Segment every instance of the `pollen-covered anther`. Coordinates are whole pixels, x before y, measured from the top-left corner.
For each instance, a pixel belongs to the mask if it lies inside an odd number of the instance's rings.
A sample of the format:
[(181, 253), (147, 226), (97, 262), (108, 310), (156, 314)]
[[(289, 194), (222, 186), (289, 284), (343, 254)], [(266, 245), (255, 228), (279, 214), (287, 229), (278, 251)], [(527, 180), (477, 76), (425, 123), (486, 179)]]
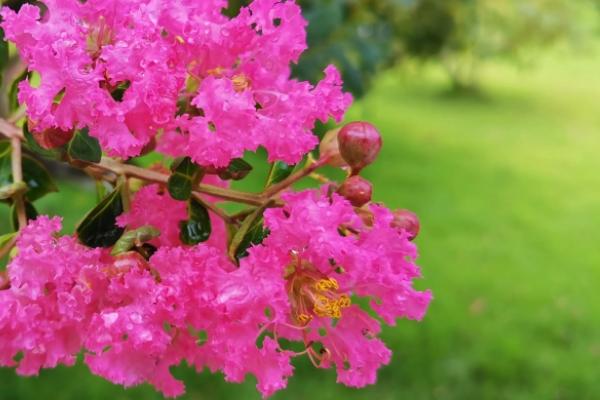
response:
[(250, 79), (244, 74), (239, 74), (234, 76), (231, 80), (233, 85), (234, 90), (239, 93), (240, 92), (242, 92), (250, 87)]

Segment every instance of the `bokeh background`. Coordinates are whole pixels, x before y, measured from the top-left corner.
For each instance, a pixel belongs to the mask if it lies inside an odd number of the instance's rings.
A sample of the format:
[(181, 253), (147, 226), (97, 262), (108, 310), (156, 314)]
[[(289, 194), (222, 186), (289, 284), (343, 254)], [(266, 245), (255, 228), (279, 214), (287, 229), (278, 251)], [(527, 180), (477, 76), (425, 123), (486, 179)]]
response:
[[(396, 327), (386, 328), (382, 336), (395, 353), (391, 364), (381, 370), (378, 385), (358, 391), (335, 384), (335, 372), (316, 370), (305, 360), (296, 360), (297, 372), (286, 389), (273, 399), (600, 399), (600, 135), (600, 2), (589, 0), (301, 0), (308, 21), (310, 49), (293, 71), (299, 78), (316, 80), (327, 63), (334, 62), (343, 70), (347, 88), (358, 98), (347, 119), (366, 119), (379, 126), (385, 145), (378, 162), (364, 172), (374, 182), (376, 200), (417, 212), (422, 221), (422, 233), (418, 240), (424, 277), (417, 286), (432, 289), (435, 299), (423, 323), (399, 321)], [(90, 375), (85, 366), (44, 371), (36, 378), (18, 378), (12, 369), (0, 369), (0, 400), (57, 399), (161, 399), (148, 385), (126, 390)], [(66, 227), (73, 226), (96, 202), (92, 184), (58, 169), (61, 193), (42, 198), (37, 208), (43, 213), (64, 215)], [(174, 371), (189, 387), (184, 399), (259, 399), (251, 377), (242, 385), (225, 384), (221, 375), (197, 374), (184, 366)], [(255, 189), (264, 178), (264, 154), (248, 154), (248, 160), (257, 168), (241, 186)], [(0, 234), (9, 230), (6, 207), (0, 205)], [(3, 81), (3, 93), (10, 91), (10, 73)], [(241, 2), (232, 2), (228, 13), (235, 13)], [(6, 99), (1, 100), (0, 110), (6, 110)], [(19, 1), (9, 1), (9, 6), (18, 7)]]

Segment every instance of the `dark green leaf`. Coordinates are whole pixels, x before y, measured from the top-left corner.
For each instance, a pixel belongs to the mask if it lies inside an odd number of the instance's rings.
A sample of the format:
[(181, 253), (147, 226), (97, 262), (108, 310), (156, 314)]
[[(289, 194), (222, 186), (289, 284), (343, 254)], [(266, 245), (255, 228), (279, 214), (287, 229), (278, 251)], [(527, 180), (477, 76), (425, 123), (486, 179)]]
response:
[(28, 128), (28, 124), (26, 122), (23, 127), (23, 133), (26, 140), (26, 144), (29, 150), (43, 157), (54, 160), (58, 160), (62, 158), (62, 151), (58, 148), (49, 150), (44, 148), (39, 145)]
[[(32, 202), (40, 198), (49, 193), (58, 191), (57, 187), (44, 165), (29, 155), (23, 154), (22, 158), (23, 178), (29, 189), (25, 195), (28, 201)], [(0, 141), (0, 187), (13, 183), (13, 179), (11, 165), (11, 149), (9, 141)]]
[(263, 230), (262, 216), (268, 205), (263, 205), (255, 210), (252, 214), (248, 215), (232, 239), (228, 251), (229, 258), (233, 261), (239, 261), (239, 259), (247, 255), (247, 249), (253, 244), (257, 244), (261, 243), (268, 233), (264, 228)]
[(272, 164), (267, 180), (266, 187), (276, 184), (282, 181), (291, 175), (294, 170), (295, 165), (290, 165), (284, 162), (277, 161)]
[(258, 245), (262, 243), (264, 239), (268, 236), (270, 232), (268, 228), (264, 227), (264, 223), (262, 218), (252, 225), (252, 226), (240, 244), (236, 252), (235, 257), (237, 261), (249, 255), (248, 250), (251, 246)]
[(175, 161), (172, 167), (173, 172), (168, 181), (168, 191), (173, 199), (184, 201), (190, 199), (193, 189), (193, 188), (200, 179), (204, 171), (200, 167), (193, 163), (189, 157), (186, 157)]
[[(26, 201), (24, 202), (25, 208), (25, 212), (27, 220), (28, 221), (36, 219), (39, 214), (31, 202)], [(15, 203), (11, 207), (11, 225), (14, 231), (18, 231), (19, 227), (18, 217)]]
[(29, 72), (26, 70), (14, 80), (10, 87), (8, 95), (8, 99), (9, 107), (11, 112), (17, 110), (19, 106), (17, 95), (18, 91), (18, 86), (20, 82), (24, 80), (29, 76)]
[(0, 186), (5, 186), (12, 183), (12, 178), (11, 155), (11, 145), (9, 141), (4, 140), (0, 142)]
[(218, 175), (221, 179), (226, 180), (233, 180), (237, 181), (243, 179), (252, 171), (253, 167), (241, 158), (237, 158), (232, 160), (227, 168), (219, 170)]
[(2, 28), (0, 28), (0, 86), (2, 82), (3, 71), (7, 65), (8, 63), (9, 55), (8, 48), (8, 44), (4, 39), (4, 32)]
[(128, 81), (123, 81), (118, 83), (115, 89), (110, 92), (111, 96), (114, 100), (118, 102), (122, 102), (123, 100), (124, 95), (126, 91), (131, 85), (131, 81), (127, 80)]
[(111, 253), (114, 256), (124, 253), (135, 247), (140, 246), (144, 243), (149, 241), (159, 236), (160, 236), (160, 230), (148, 225), (130, 231), (126, 231), (119, 239), (114, 246)]
[(204, 205), (194, 198), (190, 198), (188, 206), (189, 220), (180, 222), (180, 238), (182, 242), (188, 245), (195, 245), (206, 241), (209, 239), (211, 232), (211, 223), (209, 214)]
[(96, 138), (90, 136), (88, 128), (83, 128), (83, 129), (76, 131), (68, 146), (68, 156), (72, 159), (94, 163), (100, 162), (102, 155), (101, 148), (99, 142)]
[(92, 210), (88, 213), (76, 229), (76, 233), (80, 241), (87, 246), (95, 248), (100, 247), (109, 247), (115, 244), (121, 236), (125, 229), (116, 226), (116, 218), (123, 213), (123, 206), (120, 186), (119, 186), (108, 195)]

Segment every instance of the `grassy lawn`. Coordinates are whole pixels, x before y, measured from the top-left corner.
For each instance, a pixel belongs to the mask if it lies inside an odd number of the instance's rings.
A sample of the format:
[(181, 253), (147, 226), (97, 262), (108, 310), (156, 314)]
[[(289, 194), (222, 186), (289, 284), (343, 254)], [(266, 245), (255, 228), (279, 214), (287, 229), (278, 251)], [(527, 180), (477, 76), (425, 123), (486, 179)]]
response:
[[(422, 217), (423, 232), (418, 240), (425, 277), (418, 286), (432, 288), (436, 297), (424, 323), (399, 322), (397, 328), (385, 329), (384, 337), (394, 351), (393, 363), (381, 371), (379, 385), (359, 391), (336, 386), (333, 371), (314, 371), (306, 361), (298, 360), (298, 372), (286, 390), (274, 399), (514, 399), (600, 399), (600, 292), (596, 289), (600, 278), (600, 190), (600, 103), (600, 59), (577, 60), (566, 54), (544, 61), (536, 70), (523, 71), (497, 66), (485, 70), (486, 98), (450, 97), (441, 93), (447, 83), (438, 70), (394, 71), (382, 75), (370, 96), (350, 110), (350, 119), (368, 119), (380, 126), (386, 142), (379, 162), (364, 172), (375, 184), (376, 198), (393, 207), (412, 208)], [(148, 386), (126, 391), (89, 375), (85, 367), (44, 371), (39, 378), (17, 378), (11, 370), (0, 370), (1, 399), (160, 399)], [(223, 384), (221, 376), (196, 375), (184, 367), (175, 372), (186, 379), (189, 399), (258, 398), (251, 378), (242, 386)], [(94, 200), (73, 185), (62, 184), (69, 198), (68, 223), (74, 223)], [(64, 198), (53, 194), (41, 202), (40, 210), (55, 213), (65, 208)]]

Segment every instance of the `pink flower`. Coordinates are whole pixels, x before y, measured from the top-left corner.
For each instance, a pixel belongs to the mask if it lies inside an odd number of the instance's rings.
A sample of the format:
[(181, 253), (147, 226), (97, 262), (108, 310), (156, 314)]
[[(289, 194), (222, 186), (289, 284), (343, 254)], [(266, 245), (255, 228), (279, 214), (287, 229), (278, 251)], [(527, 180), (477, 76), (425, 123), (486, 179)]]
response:
[[(118, 226), (125, 227), (131, 230), (148, 225), (155, 227), (160, 231), (160, 236), (150, 242), (158, 247), (165, 246), (178, 246), (182, 245), (180, 238), (180, 222), (189, 219), (186, 202), (173, 200), (168, 193), (157, 184), (153, 184), (144, 187), (136, 193), (131, 204), (131, 209), (117, 218)], [(223, 220), (212, 212), (209, 212), (211, 223), (211, 236), (206, 243), (225, 250), (227, 241), (226, 228)], [(227, 184), (214, 176), (208, 176), (204, 181), (211, 184), (221, 186)], [(207, 196), (204, 200), (212, 202), (216, 200)]]
[[(371, 308), (389, 324), (394, 324), (397, 318), (422, 319), (431, 299), (431, 292), (418, 292), (411, 287), (413, 279), (421, 276), (415, 263), (416, 249), (405, 233), (398, 233), (391, 225), (392, 213), (380, 206), (371, 206), (375, 221), (373, 226), (367, 226), (358, 218), (349, 202), (337, 194), (327, 195), (325, 189), (320, 192), (287, 193), (283, 197), (287, 204), (281, 209), (270, 209), (265, 214), (265, 222), (271, 233), (262, 245), (252, 248), (249, 257), (242, 260), (242, 268), (250, 268), (255, 275), (264, 275), (280, 282), (272, 288), (279, 291), (272, 298), (288, 296), (289, 306), (280, 301), (274, 309), (270, 329), (280, 337), (304, 341), (310, 359), (319, 367), (336, 366), (338, 373), (338, 381), (349, 386), (360, 387), (376, 382), (376, 370), (389, 362), (391, 353), (376, 336), (380, 331), (379, 323), (358, 307), (352, 304), (354, 296), (371, 299)], [(318, 351), (317, 342), (322, 346)]]
[[(25, 228), (19, 236), (17, 244), (19, 250), (17, 255), (8, 266), (10, 288), (0, 292), (0, 364), (4, 366), (18, 365), (17, 372), (24, 375), (36, 375), (40, 368), (53, 368), (59, 364), (72, 365), (85, 337), (88, 333), (86, 325), (97, 302), (99, 294), (93, 290), (101, 276), (102, 264), (99, 251), (88, 249), (80, 245), (72, 237), (63, 237), (59, 238), (55, 236), (60, 229), (60, 220), (56, 218), (52, 219), (42, 216)], [(13, 360), (19, 352), (23, 352), (23, 358), (17, 362)]]
[(109, 154), (126, 158), (139, 155), (143, 148), (157, 136), (159, 150), (174, 156), (189, 156), (202, 165), (226, 166), (230, 160), (264, 145), (271, 159), (295, 164), (318, 143), (311, 131), (317, 119), (325, 121), (332, 117), (339, 121), (351, 102), (351, 95), (342, 93), (340, 76), (333, 66), (327, 67), (324, 79), (315, 86), (290, 79), (290, 63), (296, 62), (306, 47), (305, 21), (296, 3), (267, 0), (256, 0), (231, 20), (219, 13), (224, 5), (222, 1), (203, 2), (202, 6), (189, 1), (165, 2), (130, 1), (125, 4), (108, 0), (101, 2), (48, 2), (49, 11), (42, 22), (38, 7), (26, 4), (16, 13), (5, 7), (2, 12), (7, 39), (15, 42), (30, 71), (39, 72), (41, 84), (35, 87), (28, 79), (20, 85), (19, 100), (25, 104), (34, 131), (43, 131), (53, 127), (69, 130), (87, 126)]

